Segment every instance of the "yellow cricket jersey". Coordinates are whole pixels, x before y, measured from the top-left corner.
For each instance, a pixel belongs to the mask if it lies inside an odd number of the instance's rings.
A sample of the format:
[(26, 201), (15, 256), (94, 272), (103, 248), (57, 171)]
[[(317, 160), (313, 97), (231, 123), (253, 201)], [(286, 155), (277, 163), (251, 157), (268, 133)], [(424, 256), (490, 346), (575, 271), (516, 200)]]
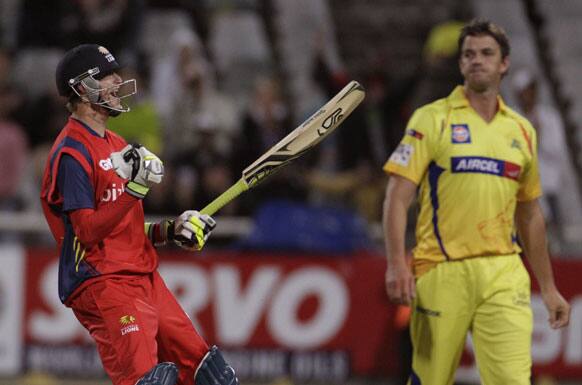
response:
[(416, 246), (413, 251), (415, 271), (417, 277), (438, 262), (479, 256), (500, 255), (519, 253), (520, 249), (516, 242), (514, 220), (516, 202), (533, 200), (542, 194), (538, 173), (536, 134), (530, 122), (506, 106), (499, 96), (499, 111), (490, 123), (485, 122), (469, 104), (462, 86), (458, 86), (448, 97), (417, 109), (410, 120), (403, 139), (384, 166), (386, 172), (400, 175), (419, 185), (419, 203), (420, 209), (416, 229)]

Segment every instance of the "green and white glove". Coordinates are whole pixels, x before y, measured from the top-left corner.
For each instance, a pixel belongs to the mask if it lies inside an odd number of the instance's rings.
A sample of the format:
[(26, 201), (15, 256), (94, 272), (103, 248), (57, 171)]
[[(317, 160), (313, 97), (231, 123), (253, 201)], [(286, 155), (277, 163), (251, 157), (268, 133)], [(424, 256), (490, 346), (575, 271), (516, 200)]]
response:
[(162, 180), (164, 172), (163, 162), (159, 158), (144, 147), (138, 144), (130, 144), (118, 152), (114, 152), (110, 154), (110, 159), (116, 173), (121, 177), (128, 180), (125, 187), (126, 191), (130, 194), (140, 199), (143, 199), (153, 184), (159, 184)]
[(194, 251), (201, 250), (205, 244), (214, 228), (216, 227), (216, 221), (210, 216), (205, 214), (201, 214), (197, 211), (193, 210), (189, 210), (182, 213), (174, 222), (174, 242), (179, 246), (187, 250)]

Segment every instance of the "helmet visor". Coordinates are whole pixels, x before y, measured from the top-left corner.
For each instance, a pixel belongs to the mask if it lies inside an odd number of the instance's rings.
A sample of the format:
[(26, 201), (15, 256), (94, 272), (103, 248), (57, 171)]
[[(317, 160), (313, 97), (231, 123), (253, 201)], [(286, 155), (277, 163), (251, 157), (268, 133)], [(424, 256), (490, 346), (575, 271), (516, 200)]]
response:
[[(130, 79), (117, 84), (110, 85), (106, 87), (102, 87), (102, 82), (94, 77), (100, 72), (96, 68), (88, 71), (69, 81), (69, 85), (73, 90), (81, 99), (108, 109), (121, 112), (126, 112), (130, 111), (130, 107), (122, 100), (137, 93), (137, 88), (135, 79)], [(77, 88), (77, 84), (82, 84), (85, 91), (82, 95)]]
[(136, 79), (130, 79), (118, 84), (108, 87), (95, 89), (91, 91), (97, 94), (98, 96), (96, 104), (115, 111), (126, 112), (130, 111), (130, 108), (127, 104), (125, 99), (137, 93)]

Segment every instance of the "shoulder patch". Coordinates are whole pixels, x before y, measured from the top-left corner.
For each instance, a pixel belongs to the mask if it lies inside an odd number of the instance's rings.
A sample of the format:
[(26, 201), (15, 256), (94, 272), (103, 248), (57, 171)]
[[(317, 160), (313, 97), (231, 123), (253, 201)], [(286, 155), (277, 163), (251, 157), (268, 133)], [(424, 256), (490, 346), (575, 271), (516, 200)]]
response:
[(406, 132), (406, 134), (420, 140), (422, 140), (424, 136), (424, 134), (414, 129), (408, 129)]
[(409, 165), (414, 149), (412, 145), (404, 143), (400, 143), (399, 145), (390, 157), (389, 162), (390, 162), (406, 167)]

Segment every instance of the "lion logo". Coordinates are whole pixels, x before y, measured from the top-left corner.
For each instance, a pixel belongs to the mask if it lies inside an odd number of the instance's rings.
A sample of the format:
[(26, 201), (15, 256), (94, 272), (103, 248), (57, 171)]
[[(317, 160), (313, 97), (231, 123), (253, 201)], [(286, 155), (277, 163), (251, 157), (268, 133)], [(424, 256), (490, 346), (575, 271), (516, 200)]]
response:
[(134, 323), (136, 319), (135, 318), (134, 316), (130, 315), (125, 315), (121, 317), (120, 317), (119, 321), (121, 325), (128, 325)]

